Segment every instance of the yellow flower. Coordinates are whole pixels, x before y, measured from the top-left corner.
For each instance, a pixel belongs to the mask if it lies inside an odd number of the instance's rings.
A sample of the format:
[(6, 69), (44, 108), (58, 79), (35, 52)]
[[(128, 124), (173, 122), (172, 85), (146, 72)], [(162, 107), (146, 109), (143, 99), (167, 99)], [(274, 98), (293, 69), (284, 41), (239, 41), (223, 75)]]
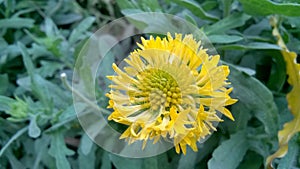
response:
[(229, 66), (218, 66), (220, 57), (218, 55), (212, 56), (207, 54), (207, 50), (202, 48), (200, 42), (195, 41), (192, 35), (188, 35), (176, 34), (174, 39), (169, 32), (166, 38), (155, 37), (155, 39), (151, 36), (149, 40), (141, 39), (143, 44), (138, 44), (139, 48), (130, 54), (128, 58), (124, 60), (126, 64), (121, 70), (115, 63), (112, 66), (117, 75), (107, 77), (114, 83), (110, 86), (111, 90), (107, 95), (110, 99), (108, 108), (112, 108), (114, 110), (108, 119), (128, 126), (119, 139), (126, 139), (130, 144), (136, 141), (143, 141), (143, 149), (148, 140), (154, 140), (154, 144), (162, 138), (173, 142), (177, 153), (181, 150), (185, 154), (187, 145), (191, 147), (194, 151), (197, 151), (196, 142), (203, 139), (216, 129), (214, 123), (223, 121), (219, 118), (220, 112), (232, 120), (234, 120), (233, 116), (225, 106), (233, 104), (237, 101), (228, 95), (233, 89), (225, 87), (230, 83), (226, 81), (229, 73)]

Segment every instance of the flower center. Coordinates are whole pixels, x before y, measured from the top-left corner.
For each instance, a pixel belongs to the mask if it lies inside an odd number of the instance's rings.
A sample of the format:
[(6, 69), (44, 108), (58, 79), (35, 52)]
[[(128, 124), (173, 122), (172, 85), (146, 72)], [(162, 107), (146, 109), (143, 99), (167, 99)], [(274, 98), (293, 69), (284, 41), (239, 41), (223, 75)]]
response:
[(175, 79), (168, 73), (162, 70), (158, 69), (148, 69), (144, 71), (137, 75), (137, 78), (140, 83), (136, 87), (144, 94), (138, 96), (130, 94), (128, 95), (134, 100), (135, 104), (137, 100), (144, 100), (144, 104), (150, 105), (150, 109), (154, 110), (158, 110), (161, 106), (167, 110), (171, 109), (170, 108), (170, 107), (175, 106), (182, 103), (182, 98), (181, 91)]

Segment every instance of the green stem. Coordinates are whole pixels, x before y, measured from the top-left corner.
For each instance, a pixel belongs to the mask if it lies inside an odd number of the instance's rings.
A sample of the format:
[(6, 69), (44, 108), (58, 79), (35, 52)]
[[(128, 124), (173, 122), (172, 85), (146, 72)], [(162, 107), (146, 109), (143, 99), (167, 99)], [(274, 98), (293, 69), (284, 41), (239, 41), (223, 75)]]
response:
[(0, 157), (2, 156), (5, 151), (12, 143), (14, 141), (20, 137), (22, 135), (28, 130), (28, 126), (25, 127), (20, 130), (15, 134), (11, 137), (11, 138), (3, 147), (0, 152)]
[(71, 86), (67, 81), (67, 77), (65, 73), (62, 73), (61, 75), (61, 79), (63, 83), (67, 88), (69, 90), (74, 94), (76, 95), (86, 103), (93, 108), (98, 111), (100, 111), (104, 114), (108, 115), (112, 113), (111, 112), (98, 106), (98, 105), (94, 103), (84, 96), (78, 91)]

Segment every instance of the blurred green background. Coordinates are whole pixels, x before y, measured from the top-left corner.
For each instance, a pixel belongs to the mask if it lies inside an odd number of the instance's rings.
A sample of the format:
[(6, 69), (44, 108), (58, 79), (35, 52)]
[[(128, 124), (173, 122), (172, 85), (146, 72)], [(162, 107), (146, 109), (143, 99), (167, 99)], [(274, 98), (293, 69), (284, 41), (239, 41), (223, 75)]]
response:
[[(286, 97), (287, 93), (291, 91), (292, 87), (287, 81), (286, 66), (276, 39), (272, 34), (271, 18), (277, 18), (279, 31), (289, 50), (300, 54), (300, 0), (294, 0), (131, 0), (0, 0), (0, 149), (0, 168), (24, 169), (22, 168), (38, 169), (42, 168), (57, 169), (91, 169), (95, 168), (108, 169), (206, 169), (255, 169), (266, 168), (266, 159), (278, 149), (278, 142), (277, 133), (282, 128), (284, 123), (300, 116), (293, 117), (288, 107)], [(200, 29), (204, 31), (219, 53), (224, 63), (230, 65), (231, 73), (229, 77), (233, 87), (232, 97), (239, 99), (238, 103), (229, 107), (235, 119), (234, 123), (224, 117), (224, 123), (218, 125), (218, 129), (204, 144), (198, 144), (199, 152), (194, 152), (188, 148), (186, 155), (176, 153), (174, 149), (155, 157), (140, 159), (123, 158), (109, 153), (93, 143), (82, 129), (77, 119), (72, 103), (72, 93), (63, 83), (60, 77), (60, 73), (66, 73), (68, 77), (67, 81), (71, 82), (72, 73), (76, 59), (85, 41), (97, 30), (106, 24), (118, 18), (141, 12), (162, 12), (178, 16), (195, 25)], [(288, 152), (283, 158), (274, 160), (274, 168), (285, 169), (295, 169), (300, 168), (300, 139), (299, 134), (291, 135)], [(100, 106), (106, 108), (107, 100), (100, 86), (98, 90)], [(136, 21), (152, 24), (150, 18), (135, 18)], [(121, 45), (128, 49), (136, 42), (128, 42)], [(124, 26), (125, 30), (132, 31), (133, 26)], [(300, 121), (294, 128), (300, 128)], [(110, 67), (111, 63), (103, 64)]]

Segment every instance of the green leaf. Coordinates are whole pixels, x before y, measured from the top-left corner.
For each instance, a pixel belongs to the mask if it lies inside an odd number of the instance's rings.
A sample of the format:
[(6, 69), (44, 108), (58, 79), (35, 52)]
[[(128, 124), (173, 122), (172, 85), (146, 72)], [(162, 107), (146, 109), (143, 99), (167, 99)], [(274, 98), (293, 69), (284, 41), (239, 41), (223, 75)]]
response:
[(275, 14), (283, 15), (288, 16), (300, 16), (300, 4), (294, 3), (281, 3), (273, 2), (269, 0), (238, 0), (242, 3), (244, 11), (249, 14), (251, 15), (258, 16), (265, 16)]
[[(73, 105), (67, 108), (62, 112), (61, 113), (58, 119), (58, 122), (54, 124), (49, 128), (44, 132), (48, 133), (54, 132), (63, 126), (71, 122), (77, 118), (75, 110)], [(54, 121), (57, 120), (56, 118)]]
[(54, 168), (55, 165), (52, 166), (54, 167), (49, 167), (50, 164), (51, 166), (50, 158), (51, 158), (48, 153), (44, 153), (47, 152), (49, 144), (50, 144), (50, 137), (47, 135), (42, 135), (42, 137), (37, 139), (36, 140), (34, 143), (34, 148), (36, 156), (34, 163), (34, 164), (30, 166), (34, 169), (38, 169), (40, 168), (39, 165), (41, 161), (42, 160), (46, 158), (47, 160), (47, 164), (45, 165), (49, 168)]
[(161, 7), (157, 0), (150, 0), (152, 1), (146, 0), (139, 0), (138, 2), (134, 1), (128, 1), (120, 0), (116, 0), (116, 1), (118, 5), (122, 11), (125, 9), (139, 9), (146, 12), (152, 12), (161, 11)]
[(187, 152), (186, 155), (181, 154), (181, 157), (179, 161), (178, 168), (176, 169), (188, 169), (195, 168), (195, 165), (197, 157), (197, 153), (192, 150), (191, 148), (187, 148)]
[(16, 18), (0, 19), (0, 28), (4, 29), (7, 28), (13, 28), (17, 29), (22, 28), (30, 28), (34, 26), (34, 21), (33, 19), (25, 18), (20, 18), (14, 17)]
[(141, 169), (142, 167), (142, 163), (143, 163), (142, 159), (136, 159), (121, 157), (116, 155), (110, 154), (109, 156), (111, 161), (116, 168), (117, 169)]
[(239, 132), (232, 135), (231, 136), (229, 140), (223, 141), (219, 147), (213, 152), (212, 156), (213, 156), (208, 162), (208, 168), (211, 169), (235, 169), (243, 159), (243, 158), (247, 151), (249, 147), (247, 140), (246, 133), (244, 130), (243, 131), (239, 131)]
[(196, 26), (197, 26), (197, 23), (194, 18), (187, 13), (184, 13), (185, 20)]
[[(82, 169), (90, 169), (95, 168), (96, 160), (95, 152), (95, 148), (93, 146), (93, 141), (87, 136), (89, 135), (84, 134), (82, 137), (80, 142), (80, 146), (78, 150), (79, 157), (78, 158), (79, 168)], [(108, 158), (108, 162), (110, 163)]]
[(161, 9), (160, 5), (158, 1), (159, 0), (150, 0), (152, 1), (146, 0), (142, 0), (139, 2), (143, 9), (151, 9), (149, 10), (154, 12), (156, 11), (160, 11)]
[(143, 162), (142, 169), (162, 169), (160, 168), (166, 169), (170, 169), (172, 168), (170, 164), (169, 162), (168, 164), (168, 157), (166, 153), (165, 153), (151, 157), (145, 158), (143, 158)]
[(250, 68), (239, 66), (235, 66), (238, 70), (247, 74), (250, 76), (252, 76), (256, 74), (256, 71)]
[(233, 1), (234, 0), (222, 0), (223, 6), (223, 16), (225, 17), (229, 16), (229, 15), (231, 11), (231, 5)]
[(217, 7), (218, 6), (218, 2), (214, 0), (206, 0), (208, 1), (203, 1), (205, 2), (201, 3), (201, 7), (206, 11), (209, 11)]
[(70, 44), (74, 44), (76, 42), (85, 38), (86, 37), (85, 34), (87, 30), (91, 27), (95, 20), (95, 17), (88, 17), (86, 18), (78, 24), (76, 28), (72, 31), (70, 36), (69, 39), (68, 38)]
[(53, 17), (54, 22), (58, 25), (65, 25), (70, 24), (79, 20), (82, 19), (82, 15), (75, 13), (68, 13), (66, 14), (58, 14)]
[(16, 100), (15, 100), (9, 104), (10, 108), (6, 113), (12, 116), (10, 117), (8, 117), (7, 120), (18, 122), (16, 121), (23, 121), (27, 119), (28, 118), (29, 108), (29, 104), (25, 101), (17, 97), (16, 96)]
[[(216, 132), (210, 136), (206, 141), (202, 143), (198, 146), (199, 150), (197, 150), (201, 153), (198, 153), (196, 164), (198, 165), (194, 167), (196, 168), (200, 165), (201, 167), (201, 162), (203, 163), (204, 161), (206, 169), (207, 167), (207, 158), (211, 158), (211, 155), (214, 150), (220, 145), (220, 142), (221, 134), (220, 134), (217, 132)], [(200, 166), (199, 168), (201, 168)]]
[[(250, 129), (249, 131), (251, 132), (250, 136), (248, 136), (252, 138), (248, 140), (250, 148), (249, 148), (250, 150), (255, 152), (263, 157), (263, 161), (265, 161), (267, 157), (270, 153), (270, 147), (269, 142), (267, 142), (264, 138), (268, 138), (268, 134), (261, 134), (265, 132), (264, 131), (260, 131), (262, 129), (253, 128), (255, 129), (251, 128)], [(259, 138), (260, 137), (261, 137), (263, 138)], [(259, 131), (257, 131), (258, 129)], [(249, 127), (248, 128), (249, 130)]]
[(0, 94), (0, 111), (5, 111), (6, 112), (10, 110), (10, 106), (13, 101), (14, 103), (14, 99), (8, 98), (10, 97), (2, 96)]
[(212, 25), (204, 27), (204, 31), (205, 33), (210, 35), (213, 34), (221, 34), (231, 29), (239, 27), (245, 25), (245, 22), (251, 18), (252, 17), (243, 13), (235, 13), (217, 22)]
[(262, 167), (263, 163), (263, 158), (258, 154), (252, 151), (248, 151), (246, 155), (240, 166), (239, 165), (238, 169), (258, 169)]
[(239, 131), (240, 130), (246, 129), (249, 121), (252, 116), (253, 116), (251, 113), (251, 109), (248, 108), (246, 104), (240, 101), (238, 101), (238, 102), (233, 105), (232, 104), (231, 110), (232, 114), (235, 119), (235, 121), (225, 121), (224, 125), (226, 125), (227, 129), (230, 133), (235, 133)]
[[(297, 139), (292, 139), (289, 144), (288, 153), (281, 159), (280, 160), (279, 164), (277, 168), (278, 169), (290, 169), (295, 167), (297, 162), (296, 159), (297, 161), (297, 155), (298, 157), (300, 148), (298, 142), (297, 144)], [(297, 135), (294, 137), (297, 138)]]
[(284, 124), (285, 123), (292, 120), (293, 119), (293, 115), (291, 114), (289, 109), (288, 107), (288, 103), (286, 98), (283, 94), (282, 96), (275, 97), (275, 102), (278, 108), (279, 113), (280, 117), (279, 122), (280, 122), (280, 126), (283, 126)]
[(225, 45), (216, 47), (219, 49), (226, 50), (245, 50), (250, 49), (248, 50), (259, 49), (264, 50), (268, 49), (275, 50), (280, 50), (281, 48), (277, 45), (272, 44), (268, 43), (260, 42), (251, 42), (247, 44), (239, 44)]
[(61, 87), (43, 78), (38, 74), (34, 74), (33, 77), (27, 77), (21, 78), (17, 80), (18, 85), (23, 87), (27, 90), (32, 91), (35, 96), (43, 103), (45, 107), (47, 107), (51, 108), (52, 104), (60, 108), (64, 108), (70, 104), (71, 102), (71, 97), (68, 92), (69, 91), (64, 91)]
[(7, 150), (9, 151), (5, 154), (9, 161), (11, 165), (12, 169), (25, 169), (25, 167), (15, 156), (12, 152), (11, 150)]
[(268, 18), (265, 18), (260, 21), (254, 24), (249, 25), (243, 32), (244, 35), (249, 35), (247, 36), (251, 35), (253, 36), (255, 35), (259, 36), (262, 32), (266, 30), (266, 31), (271, 29), (271, 26), (270, 26)]
[(148, 158), (138, 159), (127, 158), (118, 156), (111, 154), (109, 155), (111, 161), (117, 169), (129, 169), (127, 168), (134, 169), (157, 169), (162, 168), (167, 169), (170, 167), (168, 162), (167, 164), (167, 157), (165, 153), (160, 155)]
[(84, 155), (88, 155), (89, 154), (91, 150), (93, 145), (93, 141), (91, 140), (87, 134), (84, 134), (81, 139), (80, 145), (80, 149), (81, 151)]
[[(30, 32), (27, 30), (25, 30), (26, 34), (32, 38), (35, 41), (43, 46), (55, 56), (57, 57), (61, 57), (61, 45), (63, 40), (60, 36), (54, 35), (54, 28), (50, 28), (50, 26), (49, 24), (44, 27), (46, 27), (46, 31), (47, 37), (38, 37), (34, 35)], [(50, 21), (46, 23), (51, 23), (55, 24), (51, 21)], [(35, 54), (33, 53), (33, 55), (37, 55)], [(39, 52), (41, 52), (40, 50)]]
[[(126, 9), (122, 10), (122, 12), (126, 17), (130, 19), (130, 21), (133, 25), (139, 29), (146, 31), (153, 32), (162, 32), (160, 33), (167, 32), (174, 32), (185, 31), (181, 29), (183, 28), (181, 27), (193, 25), (192, 24), (188, 25), (176, 25), (171, 21), (175, 22), (174, 21), (171, 17), (171, 15), (166, 15), (162, 13), (149, 12), (147, 13), (139, 9)], [(145, 18), (149, 18), (146, 21)]]
[(110, 158), (108, 152), (104, 151), (102, 156), (101, 163), (102, 161), (101, 168), (102, 169), (107, 169), (112, 168), (112, 163), (111, 165)]
[(8, 76), (7, 74), (0, 74), (0, 85), (1, 83), (0, 90), (0, 95), (5, 93), (7, 90), (9, 85), (9, 81)]
[(116, 0), (117, 3), (120, 8), (120, 9), (124, 10), (122, 9), (134, 9), (134, 8), (138, 9), (139, 8), (138, 4), (134, 1), (128, 1), (120, 0)]
[(26, 48), (22, 43), (18, 42), (18, 46), (21, 52), (23, 57), (23, 61), (25, 66), (27, 70), (29, 75), (32, 77), (34, 73), (34, 66), (32, 62), (28, 52)]
[(244, 39), (243, 37), (235, 35), (209, 35), (208, 38), (209, 39), (211, 43), (231, 43), (240, 41)]
[(45, 86), (46, 85), (42, 84), (43, 80), (38, 74), (36, 74), (34, 66), (32, 61), (26, 48), (22, 43), (18, 42), (18, 45), (21, 51), (23, 57), (23, 61), (29, 75), (31, 80), (31, 87), (32, 91), (36, 96), (38, 98), (42, 101), (45, 107), (50, 107), (51, 105), (51, 100), (49, 96), (49, 91), (51, 90), (45, 90)]
[(282, 56), (278, 55), (278, 53), (271, 53), (273, 57), (273, 62), (270, 76), (267, 83), (268, 88), (269, 88), (272, 90), (280, 92), (283, 87), (286, 81), (286, 67), (284, 59), (283, 60)]
[(40, 62), (42, 66), (38, 69), (36, 70), (38, 74), (39, 74), (43, 77), (49, 77), (53, 76), (55, 72), (62, 69), (65, 65), (62, 64), (62, 63), (50, 61), (42, 61)]
[(265, 131), (271, 136), (269, 137), (275, 136), (278, 129), (279, 122), (278, 121), (278, 112), (275, 102), (274, 104), (273, 96), (270, 90), (267, 88), (260, 82), (256, 79), (244, 73), (239, 71), (234, 67), (230, 65), (231, 74), (230, 72), (229, 79), (232, 84), (234, 91), (233, 89), (232, 95), (233, 93), (233, 98), (237, 98), (241, 102), (243, 103), (246, 109), (251, 110), (254, 114), (264, 125)]
[(37, 117), (39, 116), (35, 115), (31, 118), (29, 126), (28, 135), (33, 138), (36, 138), (40, 136), (41, 132), (41, 131), (37, 124)]
[(197, 3), (197, 2), (190, 0), (174, 0), (173, 2), (177, 3), (178, 5), (186, 8), (191, 11), (194, 15), (202, 19), (213, 21), (218, 21), (219, 19), (217, 17), (210, 14), (204, 11), (204, 9), (198, 4)]
[(66, 147), (64, 140), (63, 133), (60, 131), (56, 131), (58, 132), (54, 132), (51, 136), (51, 143), (50, 147), (49, 152), (50, 155), (55, 158), (56, 162), (56, 165), (57, 169), (71, 169), (71, 167), (66, 157), (66, 156), (75, 154), (74, 153), (74, 152)]
[[(28, 49), (28, 53), (33, 57), (31, 58), (36, 58), (48, 56), (51, 57), (49, 56), (53, 56), (53, 55), (47, 48), (47, 47), (42, 44), (33, 43), (30, 49)], [(38, 40), (34, 38), (36, 37), (32, 37), (33, 35), (31, 36), (32, 35), (28, 35), (30, 36), (33, 38), (35, 39), (33, 40), (37, 41)], [(27, 32), (27, 30), (24, 31)]]

